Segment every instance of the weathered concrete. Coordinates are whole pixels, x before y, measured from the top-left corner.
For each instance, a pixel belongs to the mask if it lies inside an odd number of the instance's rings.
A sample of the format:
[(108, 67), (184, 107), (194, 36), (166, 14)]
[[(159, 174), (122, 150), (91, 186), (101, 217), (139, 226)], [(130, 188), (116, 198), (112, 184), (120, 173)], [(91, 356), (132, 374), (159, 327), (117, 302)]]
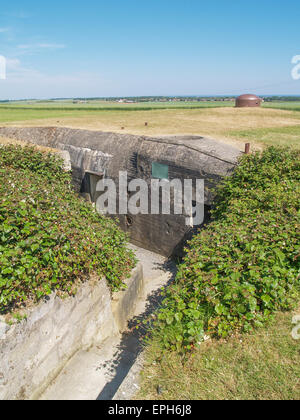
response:
[(117, 328), (112, 315), (110, 296), (105, 280), (98, 281), (95, 279), (82, 285), (75, 297), (63, 300), (57, 297), (55, 293), (50, 296), (49, 300), (28, 311), (27, 319), (10, 327), (0, 341), (0, 352), (1, 356), (0, 369), (0, 400), (28, 399), (41, 391), (57, 374), (75, 352), (82, 348), (87, 348), (95, 344), (99, 344), (108, 337), (118, 332)]
[(68, 362), (62, 371), (39, 398), (45, 400), (107, 400), (115, 398), (130, 399), (138, 389), (139, 372), (142, 366), (142, 357), (143, 345), (142, 338), (144, 334), (143, 329), (134, 327), (141, 321), (148, 318), (161, 302), (160, 290), (174, 277), (176, 269), (175, 264), (170, 262), (160, 255), (132, 246), (140, 262), (144, 267), (145, 291), (144, 298), (139, 300), (128, 326), (128, 330), (120, 336), (110, 337), (98, 346), (94, 346), (87, 350), (82, 350), (76, 353), (72, 359)]
[(98, 346), (95, 346), (87, 350), (81, 350), (76, 353), (65, 366), (61, 372), (40, 397), (39, 400), (96, 400), (99, 394), (99, 390), (105, 387), (107, 381), (111, 374), (109, 371), (103, 372), (103, 365), (108, 360), (114, 360), (116, 349), (121, 339), (115, 335)]
[(137, 268), (133, 272), (131, 278), (126, 282), (127, 288), (124, 294), (124, 291), (120, 291), (113, 294), (112, 301), (112, 309), (114, 318), (120, 332), (126, 330), (128, 321), (135, 313), (136, 307), (139, 301), (144, 299), (145, 290), (145, 286), (143, 278), (143, 268), (140, 263)]
[(139, 264), (133, 271), (132, 278), (128, 279), (129, 288), (119, 293), (118, 304), (112, 312), (111, 295), (104, 279), (100, 280), (94, 278), (82, 285), (75, 296), (64, 299), (57, 297), (55, 293), (50, 296), (48, 300), (31, 309), (27, 310), (27, 318), (21, 322), (10, 326), (1, 321), (0, 328), (0, 400), (25, 399), (37, 399), (78, 351), (87, 351), (91, 347), (101, 345), (106, 339), (119, 336), (121, 316), (127, 317), (124, 322), (132, 315), (129, 309), (126, 314), (123, 308), (123, 302), (127, 302), (134, 308), (143, 291), (143, 270)]
[[(123, 134), (54, 127), (30, 128), (21, 128), (5, 127), (0, 129), (0, 135), (49, 147), (69, 151), (71, 158), (74, 182), (78, 190), (90, 193), (93, 199), (98, 196), (91, 189), (91, 184), (88, 171), (99, 173), (114, 180), (118, 188), (119, 171), (126, 171), (128, 175), (128, 181), (135, 179), (144, 179), (150, 189), (152, 178), (152, 164), (157, 163), (168, 166), (169, 180), (178, 179), (182, 182), (186, 179), (194, 180), (193, 200), (196, 201), (195, 186), (195, 179), (204, 179), (205, 183), (204, 200), (206, 215), (213, 200), (212, 190), (222, 177), (230, 175), (236, 164), (240, 152), (233, 147), (211, 139), (198, 136), (173, 136), (157, 138)], [(185, 239), (191, 235), (192, 227), (186, 225), (186, 218), (192, 215), (184, 214), (144, 214), (130, 215), (130, 224), (127, 216), (122, 214), (118, 215), (122, 229), (129, 233), (132, 242), (136, 245), (167, 256), (174, 254), (179, 255)], [(149, 194), (149, 205), (151, 200), (151, 194)], [(128, 192), (128, 197), (133, 193)]]
[(113, 395), (113, 400), (131, 400), (140, 389), (140, 375), (144, 365), (144, 353), (140, 353), (132, 365), (124, 380), (114, 396)]

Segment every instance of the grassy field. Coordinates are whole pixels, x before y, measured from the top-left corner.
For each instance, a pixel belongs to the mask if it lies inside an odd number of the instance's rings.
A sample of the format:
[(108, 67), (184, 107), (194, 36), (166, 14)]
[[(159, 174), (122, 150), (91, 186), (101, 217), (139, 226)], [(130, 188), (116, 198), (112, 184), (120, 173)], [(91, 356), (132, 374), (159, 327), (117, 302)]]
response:
[[(206, 108), (235, 107), (235, 101), (203, 101), (155, 101), (124, 103), (113, 101), (96, 100), (78, 101), (74, 100), (38, 101), (28, 101), (19, 101), (4, 103), (0, 103), (0, 109), (21, 109), (48, 110), (46, 109), (71, 110), (111, 110), (112, 108), (116, 110), (140, 110), (163, 109), (187, 109), (194, 108), (199, 109)], [(271, 102), (265, 102), (262, 104), (262, 108), (270, 108), (294, 111), (300, 111), (300, 101), (273, 101)]]
[[(162, 353), (159, 347), (153, 343), (146, 351), (146, 364), (142, 374), (141, 392), (135, 397), (139, 399), (170, 400), (244, 400), (300, 400), (300, 342), (293, 339), (291, 335), (292, 325), (292, 313), (280, 313), (271, 325), (250, 335), (232, 338), (227, 341), (209, 341), (201, 345), (201, 349), (184, 362), (176, 352)], [(162, 394), (157, 392), (158, 387), (162, 390)]]
[[(61, 102), (27, 103), (0, 104), (0, 124), (14, 126), (63, 126), (95, 130), (110, 131), (144, 135), (174, 135), (191, 134), (212, 137), (234, 145), (242, 150), (245, 142), (250, 141), (254, 147), (259, 148), (264, 145), (274, 144), (291, 145), (299, 148), (300, 126), (300, 112), (294, 110), (298, 103), (265, 103), (262, 108), (248, 109), (235, 109), (232, 102), (194, 102), (180, 103), (176, 102), (160, 103), (119, 104), (114, 102), (94, 101), (82, 104), (74, 104), (70, 101)], [(149, 126), (144, 126), (146, 121)]]
[(199, 102), (191, 101), (184, 102), (172, 101), (159, 102), (155, 101), (131, 103), (121, 103), (114, 101), (101, 101), (95, 100), (84, 102), (66, 100), (64, 101), (47, 101), (43, 102), (35, 101), (24, 101), (0, 104), (0, 108), (17, 109), (31, 109), (38, 110), (42, 109), (77, 110), (111, 110), (111, 109), (123, 111), (124, 110), (134, 110), (169, 109), (179, 109), (202, 108), (229, 107), (234, 107), (234, 101), (203, 101)]
[(243, 139), (247, 142), (261, 143), (267, 146), (275, 145), (288, 146), (300, 148), (300, 125), (291, 126), (271, 127), (242, 130), (232, 131), (230, 135), (240, 141)]
[(300, 111), (300, 102), (295, 101), (287, 102), (279, 101), (277, 102), (268, 102), (263, 104), (263, 107), (269, 108), (273, 108), (285, 110)]

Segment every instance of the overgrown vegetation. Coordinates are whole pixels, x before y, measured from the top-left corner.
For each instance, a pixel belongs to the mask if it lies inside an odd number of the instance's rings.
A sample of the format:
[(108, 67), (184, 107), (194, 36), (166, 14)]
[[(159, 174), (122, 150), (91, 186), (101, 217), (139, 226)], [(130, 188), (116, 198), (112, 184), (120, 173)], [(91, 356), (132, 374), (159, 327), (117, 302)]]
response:
[(299, 341), (293, 339), (291, 335), (292, 323), (292, 313), (287, 313), (278, 313), (273, 321), (267, 326), (247, 335), (237, 336), (224, 340), (213, 340), (203, 343), (198, 351), (183, 360), (177, 352), (162, 352), (160, 344), (154, 341), (146, 350), (146, 360), (142, 374), (141, 389), (135, 399), (165, 400), (300, 400), (300, 362)]
[(57, 156), (40, 152), (30, 147), (8, 146), (0, 148), (0, 313), (16, 308), (29, 300), (36, 301), (56, 290), (71, 293), (75, 292), (75, 288), (78, 281), (87, 279), (89, 275), (95, 273), (99, 276), (105, 276), (112, 290), (119, 290), (135, 263), (134, 255), (126, 248), (127, 240), (126, 236), (111, 219), (105, 218), (97, 214), (91, 205), (78, 198), (72, 188), (70, 174), (63, 171), (62, 162)]
[(217, 199), (212, 222), (190, 241), (184, 261), (180, 267), (175, 284), (167, 289), (163, 306), (155, 323), (154, 334), (165, 348), (181, 351), (189, 350), (202, 341), (205, 334), (225, 338), (236, 332), (249, 332), (255, 327), (260, 327), (272, 318), (276, 310), (292, 310), (299, 295), (299, 210), (300, 190), (299, 186), (300, 170), (300, 151), (271, 147), (263, 152), (243, 156), (232, 177), (226, 178), (217, 191)]

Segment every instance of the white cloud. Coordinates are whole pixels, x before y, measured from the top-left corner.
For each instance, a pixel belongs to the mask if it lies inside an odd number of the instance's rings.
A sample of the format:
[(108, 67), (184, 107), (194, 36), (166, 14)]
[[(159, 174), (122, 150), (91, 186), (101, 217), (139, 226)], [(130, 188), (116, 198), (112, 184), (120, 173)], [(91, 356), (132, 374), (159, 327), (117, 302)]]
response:
[(17, 46), (18, 49), (24, 50), (28, 50), (33, 51), (47, 49), (61, 49), (65, 48), (65, 46), (64, 44), (46, 43), (38, 43), (36, 44), (22, 44)]
[(39, 46), (37, 47), (41, 48), (58, 49), (62, 49), (66, 47), (64, 44), (52, 44), (42, 43), (37, 45)]
[(42, 43), (26, 44), (20, 44), (15, 46), (13, 50), (11, 50), (11, 55), (13, 55), (16, 57), (27, 56), (39, 54), (47, 52), (62, 50), (62, 49), (66, 48), (66, 45), (57, 43), (53, 43), (41, 42)]
[(6, 27), (0, 27), (0, 33), (5, 33), (10, 31), (10, 28)]

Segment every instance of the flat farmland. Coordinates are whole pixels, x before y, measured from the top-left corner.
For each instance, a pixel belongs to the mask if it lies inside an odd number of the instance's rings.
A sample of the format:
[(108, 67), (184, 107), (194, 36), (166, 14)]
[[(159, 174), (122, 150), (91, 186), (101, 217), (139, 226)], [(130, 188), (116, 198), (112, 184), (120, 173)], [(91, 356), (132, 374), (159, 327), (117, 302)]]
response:
[(300, 148), (300, 102), (278, 102), (266, 103), (260, 108), (234, 108), (234, 103), (229, 101), (186, 102), (147, 102), (131, 104), (102, 101), (93, 101), (85, 103), (74, 103), (70, 101), (57, 101), (53, 102), (23, 102), (0, 105), (0, 126), (63, 126), (67, 127), (154, 136), (163, 135), (201, 135), (211, 137), (234, 145), (242, 149), (247, 141), (252, 143), (254, 147), (260, 148), (266, 145), (289, 145)]

